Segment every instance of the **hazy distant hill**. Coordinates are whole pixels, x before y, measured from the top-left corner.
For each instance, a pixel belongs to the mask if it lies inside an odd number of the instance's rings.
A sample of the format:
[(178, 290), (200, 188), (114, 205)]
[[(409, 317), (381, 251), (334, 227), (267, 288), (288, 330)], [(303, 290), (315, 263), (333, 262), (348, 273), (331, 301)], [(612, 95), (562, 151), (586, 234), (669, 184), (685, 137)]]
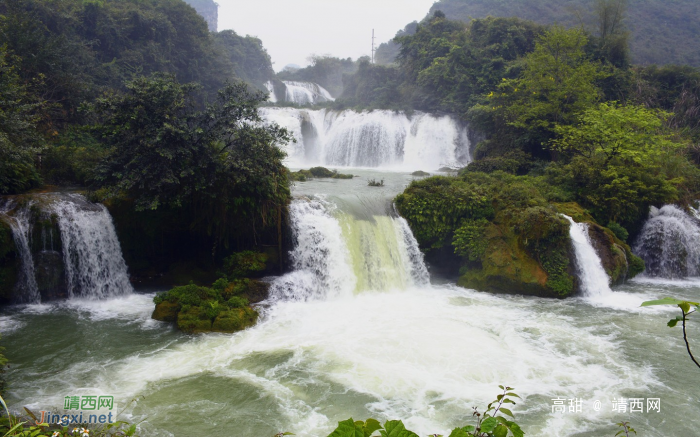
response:
[[(700, 66), (700, 0), (629, 0), (627, 26), (631, 33), (630, 42), (633, 62), (639, 64), (683, 64)], [(482, 18), (489, 15), (506, 17), (515, 16), (544, 24), (557, 23), (568, 26), (581, 24), (581, 18), (589, 27), (593, 21), (593, 8), (594, 0), (439, 0), (430, 9), (430, 16), (436, 10), (440, 10), (446, 14), (447, 18), (467, 21), (471, 18)]]
[(187, 3), (194, 7), (201, 16), (204, 17), (207, 22), (210, 32), (218, 32), (218, 4), (213, 0), (183, 0)]

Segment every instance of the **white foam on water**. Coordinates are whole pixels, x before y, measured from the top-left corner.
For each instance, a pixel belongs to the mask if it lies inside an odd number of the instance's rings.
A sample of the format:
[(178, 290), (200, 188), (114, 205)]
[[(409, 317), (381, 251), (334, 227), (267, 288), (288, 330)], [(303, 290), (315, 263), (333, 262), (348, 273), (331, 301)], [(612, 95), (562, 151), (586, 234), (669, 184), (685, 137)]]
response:
[(75, 311), (86, 317), (94, 321), (110, 320), (114, 319), (118, 320), (122, 320), (129, 323), (139, 323), (145, 328), (154, 328), (162, 326), (162, 323), (151, 318), (154, 308), (153, 299), (157, 293), (135, 293), (124, 296), (112, 297), (99, 300), (84, 298), (74, 298), (69, 300), (56, 303), (58, 308), (64, 308)]
[[(277, 399), (292, 431), (301, 436), (326, 435), (342, 417), (329, 417), (305, 393), (307, 385), (323, 381), (341, 386), (349, 393), (357, 393), (374, 400), (367, 405), (368, 413), (380, 419), (403, 418), (412, 429), (421, 434), (437, 432), (448, 433), (448, 424), (460, 417), (466, 418), (473, 405), (484, 405), (496, 396), (498, 384), (509, 384), (528, 396), (563, 396), (607, 400), (627, 389), (643, 389), (656, 381), (649, 369), (627, 364), (616, 339), (593, 335), (587, 328), (578, 328), (572, 319), (530, 310), (529, 304), (452, 288), (412, 288), (403, 291), (360, 294), (351, 299), (306, 301), (277, 301), (257, 326), (232, 336), (208, 335), (151, 354), (128, 357), (101, 370), (94, 369), (121, 400), (150, 392), (162, 383), (198, 375), (204, 372), (249, 383)], [(250, 372), (239, 364), (245, 358), (289, 352), (289, 358), (261, 373)], [(551, 415), (545, 435), (566, 435), (578, 426), (575, 414), (559, 419)], [(604, 422), (613, 415), (607, 411), (586, 416), (588, 420)], [(528, 410), (547, 409), (551, 405), (530, 405), (525, 398), (523, 404)], [(497, 319), (508, 320), (507, 324), (498, 324)]]
[(21, 321), (16, 319), (16, 317), (5, 315), (0, 316), (0, 334), (4, 335), (10, 333), (19, 329), (25, 325), (25, 323)]

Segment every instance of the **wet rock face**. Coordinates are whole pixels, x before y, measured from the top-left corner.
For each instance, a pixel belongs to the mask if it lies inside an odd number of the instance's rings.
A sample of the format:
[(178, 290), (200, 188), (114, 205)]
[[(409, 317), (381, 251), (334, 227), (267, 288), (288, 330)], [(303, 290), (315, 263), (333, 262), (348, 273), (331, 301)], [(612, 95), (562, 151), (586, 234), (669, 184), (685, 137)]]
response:
[(42, 302), (53, 300), (68, 298), (68, 291), (66, 285), (65, 271), (63, 257), (60, 252), (49, 250), (37, 252), (34, 256), (35, 262), (35, 274), (38, 287)]
[(627, 275), (629, 266), (628, 267), (627, 253), (630, 247), (624, 247), (614, 236), (610, 231), (594, 223), (589, 223), (588, 230), (592, 243), (601, 260), (603, 266), (611, 281), (611, 285), (619, 284), (624, 281)]
[(18, 275), (20, 264), (20, 260), (17, 253), (10, 226), (0, 217), (0, 303), (6, 303), (12, 300), (14, 290)]

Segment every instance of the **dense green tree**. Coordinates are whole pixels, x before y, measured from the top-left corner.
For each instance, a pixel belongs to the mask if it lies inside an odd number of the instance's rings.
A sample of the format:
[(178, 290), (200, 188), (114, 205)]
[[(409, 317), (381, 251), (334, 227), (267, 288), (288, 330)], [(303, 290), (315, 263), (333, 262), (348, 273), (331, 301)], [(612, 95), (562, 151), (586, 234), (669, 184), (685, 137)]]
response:
[(282, 163), (285, 154), (278, 146), (290, 140), (288, 133), (277, 126), (263, 124), (256, 107), (266, 98), (263, 92), (253, 92), (243, 83), (228, 85), (220, 91), (217, 102), (200, 111), (196, 109), (193, 99), (194, 84), (181, 85), (172, 75), (156, 74), (150, 77), (138, 78), (127, 85), (128, 92), (99, 99), (95, 110), (104, 117), (104, 123), (96, 127), (110, 151), (97, 169), (97, 182), (108, 196), (134, 198), (137, 210), (176, 209), (188, 206), (196, 211), (193, 225), (224, 240), (237, 229), (230, 225), (238, 221), (252, 227), (259, 219), (263, 224), (279, 221), (279, 211), (289, 200), (287, 172)]
[(17, 193), (27, 189), (38, 183), (39, 178), (34, 166), (34, 161), (44, 146), (44, 139), (38, 132), (36, 126), (39, 121), (37, 113), (41, 105), (37, 102), (32, 100), (32, 96), (28, 93), (17, 72), (17, 58), (9, 54), (4, 46), (0, 46), (0, 194)]
[(261, 87), (264, 82), (274, 77), (274, 73), (270, 56), (264, 48), (260, 39), (249, 36), (243, 37), (238, 35), (232, 30), (226, 30), (212, 35), (217, 46), (226, 56), (232, 67), (235, 75), (238, 78)]
[(345, 77), (343, 94), (337, 106), (355, 106), (379, 108), (392, 108), (401, 109), (407, 107), (399, 88), (402, 83), (402, 73), (397, 67), (372, 64), (368, 60), (364, 60), (359, 63), (358, 73)]
[(525, 67), (521, 76), (515, 79), (505, 81), (499, 86), (500, 94), (493, 94), (496, 102), (504, 104), (504, 111), (512, 126), (529, 131), (545, 130), (550, 131), (558, 124), (571, 123), (577, 113), (587, 108), (599, 99), (600, 93), (595, 81), (603, 76), (596, 64), (589, 61), (584, 51), (588, 39), (582, 30), (577, 29), (567, 30), (561, 27), (553, 26), (539, 40), (534, 51), (525, 57)]
[(664, 121), (670, 114), (632, 105), (622, 106), (614, 103), (601, 103), (597, 107), (585, 110), (580, 114), (578, 123), (574, 125), (557, 125), (553, 128), (558, 137), (550, 142), (552, 149), (565, 153), (582, 156), (589, 159), (598, 159), (604, 168), (614, 162), (630, 164), (644, 164), (664, 153), (672, 153), (682, 145), (673, 142), (661, 131)]

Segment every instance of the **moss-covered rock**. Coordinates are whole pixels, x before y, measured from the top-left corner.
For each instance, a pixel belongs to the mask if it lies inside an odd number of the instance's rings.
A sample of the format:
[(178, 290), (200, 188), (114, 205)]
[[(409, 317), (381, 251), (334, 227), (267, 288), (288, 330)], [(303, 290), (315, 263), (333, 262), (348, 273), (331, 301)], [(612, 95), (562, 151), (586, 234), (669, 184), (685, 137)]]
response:
[(593, 222), (587, 222), (589, 234), (593, 245), (601, 260), (603, 266), (611, 281), (611, 285), (621, 284), (626, 280), (632, 278), (643, 271), (644, 264), (642, 260), (631, 252), (631, 248), (624, 242), (618, 238), (612, 230), (601, 226)]
[(231, 333), (239, 331), (255, 325), (258, 318), (258, 313), (253, 309), (249, 307), (242, 308), (238, 308), (220, 312), (212, 324), (212, 331), (218, 332)]
[[(643, 263), (631, 253), (629, 246), (608, 229), (597, 224), (589, 212), (574, 202), (551, 202), (549, 198), (561, 198), (558, 188), (547, 185), (542, 179), (525, 176), (517, 176), (498, 171), (489, 174), (465, 170), (458, 178), (433, 177), (413, 182), (395, 201), (400, 214), (407, 219), (422, 250), (428, 254), (427, 260), (433, 259), (431, 252), (437, 252), (443, 265), (460, 265), (457, 283), (462, 286), (486, 291), (560, 298), (571, 296), (578, 292), (579, 284), (575, 269), (575, 257), (570, 238), (570, 223), (561, 214), (569, 215), (577, 222), (588, 222), (591, 239), (613, 284), (617, 284), (643, 270)], [(446, 255), (458, 260), (458, 264), (445, 259)]]
[(418, 170), (420, 171), (415, 171), (412, 173), (411, 174), (412, 176), (421, 177), (425, 177), (430, 176), (430, 173), (424, 171)]
[(174, 288), (165, 293), (161, 293), (154, 298), (155, 308), (151, 318), (162, 321), (175, 322), (178, 328), (184, 332), (191, 334), (210, 332), (235, 332), (254, 325), (258, 317), (257, 311), (250, 306), (249, 295), (256, 303), (266, 298), (269, 285), (259, 281), (246, 278), (229, 281), (225, 278), (220, 278), (210, 288), (191, 284)]
[(339, 173), (335, 170), (330, 170), (324, 167), (314, 167), (307, 170), (300, 170), (296, 172), (290, 172), (289, 175), (290, 180), (295, 181), (302, 182), (306, 181), (310, 179), (319, 178), (346, 179), (351, 179), (355, 176), (351, 174), (343, 174)]
[(181, 307), (179, 303), (167, 301), (162, 301), (157, 304), (152, 314), (152, 318), (156, 320), (167, 322), (176, 322), (178, 318), (178, 314)]
[(208, 332), (212, 332), (212, 321), (204, 308), (196, 306), (187, 306), (182, 308), (177, 317), (177, 327), (182, 331), (189, 334), (195, 334)]

